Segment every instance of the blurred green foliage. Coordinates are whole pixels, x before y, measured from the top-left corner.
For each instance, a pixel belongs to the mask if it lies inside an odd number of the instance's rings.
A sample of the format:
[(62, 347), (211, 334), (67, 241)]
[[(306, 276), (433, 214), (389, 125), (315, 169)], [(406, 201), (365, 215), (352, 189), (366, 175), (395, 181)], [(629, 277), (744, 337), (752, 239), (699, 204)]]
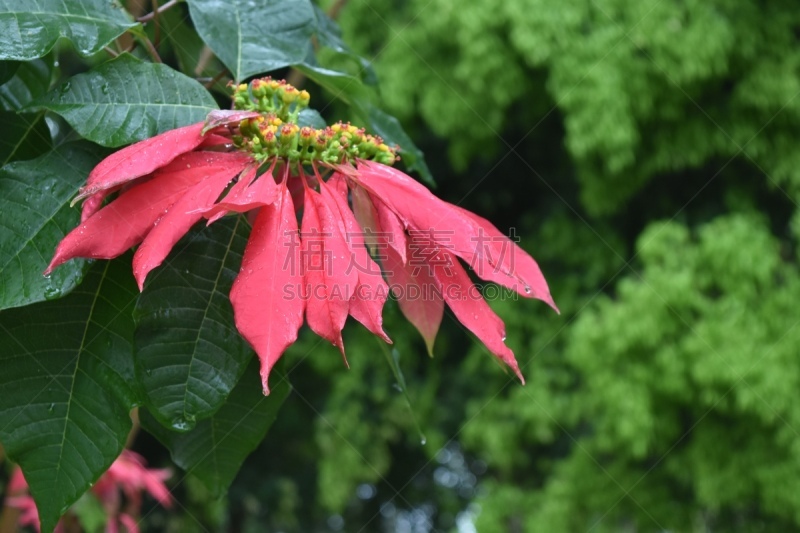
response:
[[(386, 329), (403, 346), (403, 366), (415, 415), (429, 441), (423, 448), (381, 352), (368, 341), (351, 340), (351, 369), (346, 373), (324, 365), (313, 353), (314, 369), (333, 378), (332, 389), (316, 401), (321, 417), (315, 428), (319, 454), (318, 501), (345, 518), (344, 528), (402, 530), (398, 509), (419, 509), (427, 502), (446, 502), (426, 519), (430, 528), (455, 529), (458, 513), (471, 509), (478, 531), (782, 531), (800, 529), (800, 412), (794, 399), (800, 384), (797, 239), (800, 237), (797, 125), (800, 116), (800, 12), (791, 1), (510, 0), (507, 3), (414, 0), (348, 2), (340, 17), (346, 39), (360, 53), (372, 58), (389, 109), (413, 128), (439, 184), (438, 194), (493, 219), (501, 228), (515, 227), (524, 245), (540, 261), (563, 315), (554, 317), (540, 302), (500, 300), (491, 303), (506, 322), (510, 341), (529, 383), (523, 388), (449, 320), (438, 342), (434, 360), (426, 360), (421, 341), (390, 314)], [(435, 477), (441, 453), (456, 443), (479, 480), (470, 497)], [(375, 483), (390, 509), (362, 526), (375, 510), (357, 497), (359, 483)], [(324, 364), (339, 365), (332, 351)]]

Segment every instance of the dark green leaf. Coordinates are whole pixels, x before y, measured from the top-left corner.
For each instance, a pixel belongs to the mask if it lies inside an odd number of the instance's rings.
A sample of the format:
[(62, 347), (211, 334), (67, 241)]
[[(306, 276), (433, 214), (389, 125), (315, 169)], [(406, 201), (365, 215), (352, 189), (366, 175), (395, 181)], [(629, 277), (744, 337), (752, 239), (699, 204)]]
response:
[(0, 211), (3, 215), (0, 225), (0, 309), (20, 306), (44, 300), (57, 298), (70, 291), (81, 281), (86, 269), (86, 262), (81, 260), (71, 261), (55, 270), (48, 280), (42, 274), (52, 256), (58, 242), (79, 223), (80, 216), (79, 209), (69, 207), (69, 203), (90, 171), (102, 157), (100, 151), (86, 143), (76, 143), (63, 146), (35, 160), (12, 163), (0, 170)]
[(296, 69), (303, 73), (310, 79), (333, 94), (335, 98), (339, 99), (353, 107), (355, 111), (361, 115), (366, 116), (368, 110), (376, 98), (374, 92), (363, 84), (359, 78), (340, 71), (328, 69), (318, 66), (305, 63), (294, 65)]
[(128, 385), (133, 372), (131, 340), (133, 332), (132, 309), (136, 292), (128, 260), (98, 263), (89, 272), (83, 285), (63, 299), (5, 311), (0, 316), (0, 366), (0, 438), (9, 457), (20, 464), (38, 507), (43, 531), (52, 531), (60, 515), (86, 491), (112, 463), (122, 450), (131, 427), (129, 412), (135, 396)]
[(128, 29), (136, 25), (122, 9), (108, 0), (0, 0), (0, 59), (23, 60), (30, 60), (44, 56), (51, 50), (59, 38), (64, 37), (70, 40), (81, 55), (86, 56), (94, 54)]
[(220, 78), (212, 88), (225, 94), (229, 94), (226, 90), (226, 81), (230, 79), (226, 76), (218, 77), (226, 68), (218, 58), (212, 54), (204, 55), (207, 51), (204, 43), (197, 33), (191, 26), (187, 17), (178, 9), (171, 9), (159, 15), (159, 23), (163, 29), (165, 37), (173, 49), (181, 71), (188, 76), (199, 77)]
[(37, 60), (31, 62), (23, 63), (17, 70), (14, 76), (0, 87), (0, 107), (7, 110), (19, 110), (36, 98), (45, 94), (49, 88), (51, 76), (51, 67), (45, 60)]
[(302, 127), (311, 127), (319, 129), (322, 129), (326, 127), (326, 120), (315, 110), (307, 108), (300, 111), (298, 119), (298, 125)]
[(435, 182), (425, 161), (423, 152), (415, 145), (405, 132), (397, 119), (376, 107), (371, 107), (368, 111), (368, 126), (369, 130), (379, 135), (390, 145), (397, 144), (400, 148), (400, 157), (409, 171), (417, 171), (425, 182), (434, 186)]
[(371, 64), (371, 62), (355, 53), (349, 48), (342, 38), (341, 31), (337, 23), (328, 16), (322, 9), (315, 5), (314, 7), (316, 20), (316, 34), (319, 44), (324, 47), (328, 48), (340, 56), (354, 63), (359, 71), (359, 77), (368, 85), (377, 85), (377, 76)]
[(82, 136), (104, 146), (116, 147), (149, 138), (163, 132), (203, 120), (208, 112), (217, 107), (211, 95), (197, 82), (175, 71), (166, 65), (142, 62), (126, 53), (84, 74), (76, 75), (69, 81), (29, 105), (28, 109), (45, 109), (58, 113)]
[(13, 77), (21, 63), (17, 61), (0, 61), (0, 84), (3, 84)]
[(222, 405), (254, 354), (235, 329), (232, 308), (227, 295), (238, 272), (247, 236), (241, 216), (221, 221), (210, 227), (190, 234), (179, 243), (165, 265), (152, 273), (136, 308), (136, 330), (135, 341), (137, 376), (143, 388), (148, 409), (164, 424), (178, 430), (190, 430), (197, 421), (210, 416)]
[(267, 397), (263, 396), (257, 359), (253, 358), (244, 375), (225, 403), (214, 416), (198, 423), (194, 429), (186, 433), (171, 431), (163, 427), (145, 411), (139, 412), (143, 427), (158, 438), (170, 451), (173, 460), (177, 465), (198, 478), (217, 496), (222, 496), (232, 482), (246, 457), (258, 446), (275, 420), (279, 409), (291, 390), (289, 383), (284, 377), (271, 387), (271, 394)]
[(236, 80), (242, 80), (251, 76), (302, 62), (311, 49), (310, 37), (314, 33), (316, 20), (312, 5), (308, 0), (188, 0), (191, 17), (200, 36), (230, 70)]
[(0, 123), (4, 126), (0, 131), (0, 168), (11, 161), (31, 159), (51, 149), (52, 145), (50, 131), (44, 119), (44, 113), (39, 113), (35, 115), (24, 115), (8, 111), (0, 111)]

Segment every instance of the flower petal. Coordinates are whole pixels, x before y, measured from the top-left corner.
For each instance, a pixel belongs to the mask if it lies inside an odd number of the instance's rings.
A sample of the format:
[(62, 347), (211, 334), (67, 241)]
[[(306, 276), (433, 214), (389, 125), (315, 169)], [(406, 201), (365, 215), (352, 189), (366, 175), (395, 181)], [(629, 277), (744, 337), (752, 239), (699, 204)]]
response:
[(205, 138), (200, 134), (204, 124), (203, 122), (172, 130), (146, 140), (141, 141), (112, 154), (101, 162), (93, 169), (75, 201), (82, 199), (104, 189), (108, 189), (137, 178), (147, 175), (169, 163), (182, 154), (189, 152), (202, 143)]
[(510, 367), (524, 384), (525, 382), (513, 353), (504, 343), (506, 335), (504, 322), (494, 312), (484, 299), (480, 291), (472, 282), (464, 268), (460, 264), (455, 255), (443, 249), (439, 249), (431, 261), (434, 271), (434, 276), (441, 285), (443, 298), (459, 321), (477, 337), (489, 350), (493, 354)]
[(297, 339), (298, 331), (302, 325), (305, 302), (300, 292), (303, 282), (297, 220), (288, 190), (283, 186), (279, 198), (276, 202), (260, 209), (256, 219), (243, 257), (241, 271), (234, 282), (230, 295), (236, 327), (257, 353), (261, 363), (261, 376), (265, 396), (269, 394), (268, 381), (270, 371), (288, 347)]
[(102, 208), (105, 198), (115, 190), (113, 189), (106, 189), (98, 192), (85, 199), (81, 207), (81, 222), (83, 222), (89, 218)]
[(235, 212), (242, 213), (271, 204), (278, 198), (279, 191), (271, 172), (266, 173), (257, 177), (257, 169), (254, 168), (241, 176), (239, 180), (223, 198), (204, 213), (208, 220), (208, 226), (229, 212)]
[(301, 231), (303, 264), (307, 303), (306, 312), (306, 319), (309, 326), (316, 334), (327, 340), (340, 349), (344, 358), (344, 348), (341, 333), (349, 311), (349, 301), (353, 294), (358, 281), (358, 276), (351, 264), (351, 253), (339, 229), (340, 215), (331, 211), (320, 194), (306, 186)]
[[(560, 313), (551, 295), (544, 277), (536, 261), (526, 252), (487, 220), (467, 210), (455, 205), (449, 204), (455, 209), (461, 212), (464, 216), (472, 219), (480, 227), (478, 239), (483, 247), (483, 255), (487, 257), (487, 262), (495, 266), (487, 270), (485, 264), (469, 265), (481, 279), (494, 282), (513, 289), (523, 296), (536, 298), (543, 301), (552, 307), (555, 311)], [(513, 271), (513, 276), (508, 274)], [(523, 282), (521, 287), (519, 281)]]
[(146, 276), (153, 269), (160, 265), (180, 238), (188, 232), (191, 227), (203, 217), (204, 210), (208, 209), (219, 197), (231, 179), (252, 161), (250, 157), (242, 153), (220, 153), (212, 156), (222, 164), (205, 166), (207, 175), (205, 179), (188, 189), (169, 209), (145, 238), (133, 257), (133, 272), (141, 292)]
[(232, 154), (212, 153), (190, 153), (183, 155), (156, 173), (152, 179), (136, 185), (123, 193), (115, 200), (101, 209), (67, 235), (59, 244), (45, 275), (64, 262), (75, 257), (110, 259), (122, 254), (130, 247), (140, 242), (153, 228), (155, 223), (186, 189), (201, 181), (215, 165), (225, 168), (230, 164)]
[(411, 261), (404, 261), (392, 246), (386, 250), (386, 258), (382, 261), (385, 273), (391, 290), (403, 314), (419, 332), (425, 341), (428, 353), (432, 356), (436, 336), (440, 327), (444, 311), (444, 301), (442, 297), (440, 283), (434, 276), (434, 272), (427, 264)]
[[(508, 239), (498, 241), (496, 237), (502, 234), (487, 221), (473, 214), (465, 215), (465, 211), (435, 197), (423, 185), (394, 168), (368, 161), (361, 161), (358, 168), (359, 172), (355, 179), (373, 195), (379, 197), (408, 226), (424, 232), (442, 248), (451, 251), (466, 261), (482, 277), (512, 289), (525, 296), (539, 298), (554, 307), (546, 283), (533, 259)], [(518, 272), (516, 262), (511, 257), (520, 256), (519, 264), (523, 267)], [(513, 245), (503, 256), (501, 248), (509, 244)]]
[(385, 255), (381, 250), (388, 246), (392, 246), (405, 264), (406, 260), (406, 237), (403, 225), (395, 214), (379, 198), (370, 196), (368, 192), (361, 186), (355, 185), (352, 189), (353, 205), (356, 218), (364, 231), (367, 244), (372, 249), (376, 250), (380, 256)]
[(260, 113), (256, 111), (232, 110), (212, 110), (207, 116), (202, 129), (201, 132), (204, 135), (210, 130), (220, 126), (234, 124), (238, 125), (238, 123), (245, 119), (259, 117)]
[(380, 268), (367, 251), (364, 234), (347, 202), (348, 187), (344, 179), (340, 174), (334, 174), (326, 184), (321, 184), (321, 194), (332, 211), (338, 211), (341, 218), (341, 231), (349, 248), (352, 260), (351, 264), (357, 272), (358, 280), (354, 293), (349, 302), (349, 314), (373, 333), (391, 344), (391, 340), (382, 328), (382, 310), (388, 295), (388, 286), (383, 279)]

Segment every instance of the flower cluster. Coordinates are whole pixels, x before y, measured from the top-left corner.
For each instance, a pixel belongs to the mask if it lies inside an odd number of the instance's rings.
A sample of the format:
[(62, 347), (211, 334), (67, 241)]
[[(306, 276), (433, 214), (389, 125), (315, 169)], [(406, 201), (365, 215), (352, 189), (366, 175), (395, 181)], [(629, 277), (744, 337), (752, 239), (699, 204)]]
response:
[[(142, 497), (145, 492), (165, 507), (172, 507), (172, 496), (164, 483), (171, 475), (171, 471), (164, 469), (160, 470), (147, 468), (145, 460), (138, 454), (129, 450), (124, 450), (119, 457), (91, 488), (91, 493), (103, 506), (107, 519), (105, 531), (110, 532), (119, 531), (119, 526), (123, 526), (129, 533), (138, 533), (138, 517), (142, 507)], [(28, 486), (21, 469), (16, 467), (7, 488), (8, 495), (5, 505), (19, 509), (20, 513), (18, 521), (20, 526), (40, 529), (39, 515), (34, 500), (28, 493)], [(66, 530), (60, 523), (56, 528), (57, 532)]]
[(233, 94), (234, 110), (258, 112), (256, 116), (246, 118), (239, 123), (239, 134), (233, 136), (234, 144), (254, 155), (257, 160), (264, 161), (273, 158), (283, 158), (291, 162), (306, 164), (317, 162), (332, 164), (356, 161), (360, 159), (371, 160), (390, 165), (397, 159), (396, 150), (386, 145), (380, 137), (367, 134), (365, 130), (341, 122), (322, 129), (298, 126), (300, 112), (308, 106), (310, 97), (307, 91), (300, 91), (283, 80), (277, 81), (270, 78), (252, 80), (251, 84), (241, 84), (234, 87)]
[[(396, 295), (401, 311), (421, 333), (431, 351), (446, 304), (460, 321), (523, 380), (512, 351), (505, 344), (505, 325), (482, 298), (475, 298), (471, 280), (458, 258), (466, 262), (479, 277), (555, 306), (536, 261), (485, 219), (435, 197), (424, 186), (391, 166), (397, 155), (382, 140), (348, 124), (339, 123), (320, 130), (297, 126), (297, 119), (309, 100), (308, 94), (284, 83), (267, 78), (234, 87), (234, 110), (211, 112), (205, 122), (173, 130), (123, 149), (101, 162), (90, 174), (77, 199), (84, 199), (81, 224), (61, 241), (46, 272), (75, 257), (112, 259), (138, 244), (133, 261), (134, 276), (142, 290), (147, 274), (165, 259), (176, 242), (196, 223), (205, 219), (208, 225), (229, 213), (251, 213), (252, 229), (239, 272), (230, 294), (236, 326), (259, 355), (265, 395), (270, 370), (297, 336), (302, 323), (344, 352), (341, 332), (349, 315), (371, 331), (391, 343), (382, 326), (382, 311), (389, 287), (432, 286), (425, 298), (409, 298), (410, 290)], [(298, 298), (284, 298), (286, 287), (296, 287)], [(370, 268), (350, 269), (353, 263)]]

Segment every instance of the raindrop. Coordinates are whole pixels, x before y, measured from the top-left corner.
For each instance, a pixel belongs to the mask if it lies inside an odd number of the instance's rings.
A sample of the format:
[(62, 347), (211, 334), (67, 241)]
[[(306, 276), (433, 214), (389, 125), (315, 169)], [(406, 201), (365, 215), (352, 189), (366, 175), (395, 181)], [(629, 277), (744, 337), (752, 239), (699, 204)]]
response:
[(171, 425), (174, 430), (183, 432), (191, 430), (194, 426), (194, 423), (188, 421), (188, 420), (179, 417), (172, 420)]
[(526, 294), (530, 294), (531, 292), (531, 287), (526, 285), (525, 287), (524, 285), (524, 290)]
[(56, 287), (48, 286), (44, 292), (44, 296), (46, 300), (52, 300), (58, 298), (62, 295), (62, 291)]
[(71, 88), (71, 83), (69, 82), (67, 82), (60, 88), (60, 92), (61, 94), (65, 94), (69, 92)]
[(55, 405), (54, 403), (50, 403), (48, 407), (48, 412), (52, 413), (54, 410)]
[(106, 83), (104, 83), (101, 87), (101, 92), (104, 94), (108, 94), (109, 90), (109, 85)]
[(423, 446), (427, 444), (427, 440), (425, 436), (423, 435), (421, 435), (420, 444)]
[(152, 374), (152, 370), (150, 369), (146, 369), (145, 372), (147, 376), (150, 376)]

